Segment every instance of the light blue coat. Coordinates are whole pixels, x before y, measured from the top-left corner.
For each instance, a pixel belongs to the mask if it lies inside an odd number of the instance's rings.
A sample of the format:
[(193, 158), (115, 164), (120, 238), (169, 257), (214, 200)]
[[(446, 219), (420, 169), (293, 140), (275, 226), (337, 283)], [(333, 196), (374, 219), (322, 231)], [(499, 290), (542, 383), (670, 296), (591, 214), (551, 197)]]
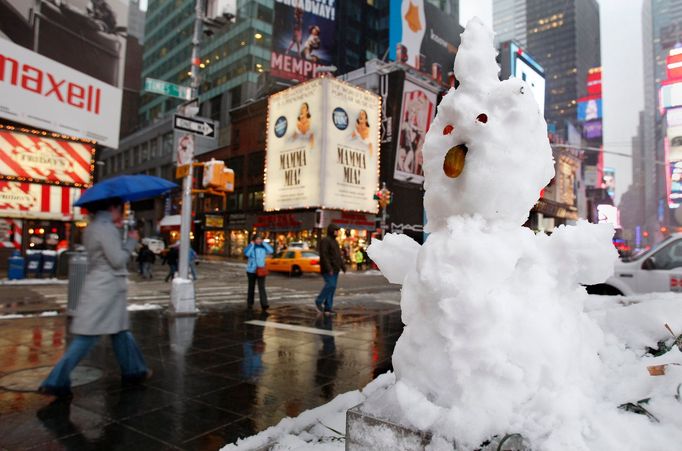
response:
[(264, 242), (260, 245), (255, 245), (254, 243), (250, 243), (244, 250), (244, 255), (248, 258), (247, 267), (247, 273), (255, 273), (258, 266), (259, 267), (265, 267), (265, 262), (266, 256), (274, 252), (272, 247), (268, 243)]

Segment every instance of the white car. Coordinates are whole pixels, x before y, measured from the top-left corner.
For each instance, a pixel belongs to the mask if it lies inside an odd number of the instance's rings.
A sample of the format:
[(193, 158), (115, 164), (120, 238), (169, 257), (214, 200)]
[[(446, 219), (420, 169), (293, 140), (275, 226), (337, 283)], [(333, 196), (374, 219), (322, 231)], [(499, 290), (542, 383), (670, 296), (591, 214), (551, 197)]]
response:
[(615, 264), (614, 275), (602, 284), (588, 286), (587, 291), (591, 294), (616, 295), (629, 295), (654, 292), (682, 292), (682, 232), (671, 235), (650, 249), (619, 261)]
[(165, 249), (165, 245), (163, 240), (156, 238), (150, 238), (146, 237), (141, 239), (141, 244), (147, 245), (152, 252), (157, 255), (161, 253)]

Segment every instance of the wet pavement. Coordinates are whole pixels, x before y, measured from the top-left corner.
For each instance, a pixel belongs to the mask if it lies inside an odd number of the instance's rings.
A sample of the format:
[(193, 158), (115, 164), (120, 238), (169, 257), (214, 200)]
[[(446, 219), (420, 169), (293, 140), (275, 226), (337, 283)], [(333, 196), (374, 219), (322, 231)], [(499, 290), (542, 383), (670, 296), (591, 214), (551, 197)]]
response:
[[(361, 305), (339, 304), (339, 315), (333, 318), (319, 316), (310, 303), (273, 305), (268, 316), (262, 316), (257, 308), (252, 313), (239, 306), (228, 306), (218, 311), (205, 312), (196, 317), (170, 317), (162, 310), (131, 312), (131, 328), (155, 376), (139, 387), (121, 387), (116, 361), (109, 342), (104, 337), (82, 365), (101, 370), (101, 378), (74, 388), (74, 397), (71, 403), (50, 404), (51, 399), (33, 392), (20, 392), (0, 388), (0, 449), (145, 449), (215, 450), (241, 437), (249, 436), (277, 423), (283, 418), (326, 403), (339, 394), (363, 387), (378, 375), (390, 369), (390, 356), (402, 329), (399, 310), (395, 305), (375, 303)], [(65, 332), (66, 318), (61, 316), (0, 320), (0, 384), (18, 371), (51, 366), (59, 359), (69, 338)]]

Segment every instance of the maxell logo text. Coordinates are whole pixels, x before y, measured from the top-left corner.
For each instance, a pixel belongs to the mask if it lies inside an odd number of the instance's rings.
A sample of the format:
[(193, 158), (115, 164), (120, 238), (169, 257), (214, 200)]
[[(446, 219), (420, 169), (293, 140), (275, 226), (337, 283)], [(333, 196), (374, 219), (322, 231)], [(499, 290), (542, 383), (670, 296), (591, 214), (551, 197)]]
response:
[(13, 85), (34, 93), (42, 95), (98, 115), (100, 115), (101, 89), (91, 85), (83, 86), (60, 78), (53, 74), (27, 64), (22, 64), (16, 60), (0, 54), (0, 81)]

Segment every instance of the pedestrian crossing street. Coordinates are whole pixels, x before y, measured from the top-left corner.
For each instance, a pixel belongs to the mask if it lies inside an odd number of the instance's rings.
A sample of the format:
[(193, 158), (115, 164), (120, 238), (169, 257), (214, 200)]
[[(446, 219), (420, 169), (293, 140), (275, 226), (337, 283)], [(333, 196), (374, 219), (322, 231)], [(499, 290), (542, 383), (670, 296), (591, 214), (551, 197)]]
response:
[[(247, 291), (245, 286), (236, 286), (232, 287), (224, 286), (200, 286), (195, 288), (196, 301), (198, 306), (216, 306), (234, 304), (246, 304)], [(162, 287), (152, 287), (147, 284), (141, 284), (149, 287), (141, 287), (131, 284), (128, 299), (129, 304), (145, 304), (168, 305), (170, 301), (170, 285), (168, 284)], [(302, 303), (311, 302), (317, 293), (282, 287), (268, 289), (268, 301), (274, 303), (280, 301), (291, 303)], [(60, 306), (65, 306), (68, 300), (66, 292), (54, 294), (44, 294), (45, 297)], [(259, 296), (256, 291), (256, 302)]]

